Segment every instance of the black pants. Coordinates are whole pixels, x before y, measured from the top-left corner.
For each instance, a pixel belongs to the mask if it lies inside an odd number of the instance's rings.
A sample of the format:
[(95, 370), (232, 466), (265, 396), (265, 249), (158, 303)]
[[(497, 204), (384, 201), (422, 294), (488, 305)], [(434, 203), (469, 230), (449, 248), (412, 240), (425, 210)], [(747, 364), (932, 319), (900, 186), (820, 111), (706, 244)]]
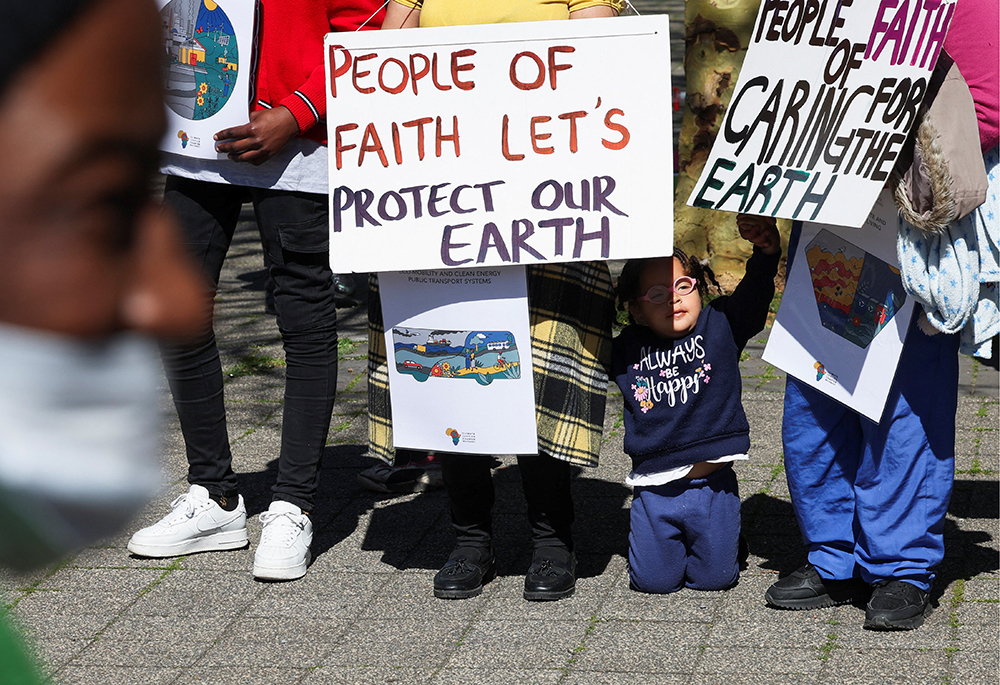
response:
[[(310, 512), (318, 484), (319, 467), (329, 429), (337, 381), (336, 313), (329, 261), (327, 197), (323, 195), (231, 186), (169, 176), (166, 181), (165, 202), (177, 215), (191, 251), (215, 288), (245, 200), (253, 202), (262, 245), (267, 255), (270, 276), (274, 279), (277, 321), (287, 359), (281, 448), (274, 499), (288, 501)], [(164, 346), (162, 355), (186, 445), (189, 465), (188, 482), (204, 486), (215, 496), (232, 496), (237, 489), (227, 431), (223, 392), (223, 377), (214, 330), (193, 344)]]
[[(527, 511), (534, 549), (546, 547), (560, 547), (572, 550), (571, 526), (574, 519), (573, 504), (570, 491), (571, 465), (567, 462), (558, 460), (544, 454), (517, 456), (527, 505)], [(495, 499), (490, 457), (479, 455), (446, 455), (440, 455), (444, 481), (450, 502), (453, 526), (456, 534), (458, 547), (491, 548), (492, 532), (492, 510)]]

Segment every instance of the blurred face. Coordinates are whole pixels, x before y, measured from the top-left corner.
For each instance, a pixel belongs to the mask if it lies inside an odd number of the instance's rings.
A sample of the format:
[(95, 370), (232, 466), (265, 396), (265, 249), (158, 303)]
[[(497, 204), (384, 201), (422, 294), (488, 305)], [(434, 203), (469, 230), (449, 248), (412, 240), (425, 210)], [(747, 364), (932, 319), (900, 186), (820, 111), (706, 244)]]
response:
[[(629, 303), (629, 312), (637, 323), (648, 327), (661, 337), (669, 339), (676, 339), (684, 337), (693, 331), (702, 308), (700, 294), (696, 286), (687, 295), (680, 295), (676, 290), (670, 293), (664, 302), (658, 304), (650, 301), (634, 300)], [(680, 261), (673, 257), (664, 257), (652, 261), (645, 266), (639, 281), (639, 297), (645, 296), (655, 286), (673, 288), (678, 277), (687, 276), (682, 267)]]
[(0, 97), (0, 149), (5, 157), (0, 169), (0, 302), (0, 322), (85, 337), (104, 336), (127, 328), (164, 337), (189, 337), (207, 326), (207, 291), (179, 242), (175, 226), (146, 196), (157, 162), (157, 147), (164, 123), (160, 89), (159, 30), (155, 6), (146, 0), (100, 0), (89, 7), (34, 62), (19, 71)]

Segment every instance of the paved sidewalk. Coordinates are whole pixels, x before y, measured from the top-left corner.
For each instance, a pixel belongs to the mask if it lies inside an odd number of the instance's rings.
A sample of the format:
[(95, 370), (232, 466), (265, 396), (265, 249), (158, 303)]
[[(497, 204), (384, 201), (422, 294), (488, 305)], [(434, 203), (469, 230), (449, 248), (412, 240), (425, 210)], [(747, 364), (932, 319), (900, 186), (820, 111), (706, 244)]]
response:
[[(965, 359), (958, 420), (958, 453), (955, 492), (946, 527), (947, 555), (931, 600), (935, 610), (921, 629), (903, 634), (862, 631), (863, 608), (852, 606), (794, 613), (771, 610), (762, 601), (767, 585), (805, 560), (783, 476), (780, 437), (782, 374), (760, 360), (764, 339), (753, 341), (744, 366), (744, 401), (753, 428), (751, 462), (738, 468), (751, 558), (738, 586), (727, 592), (647, 596), (628, 590), (624, 556), (627, 549), (629, 491), (622, 483), (629, 465), (622, 451), (620, 394), (611, 395), (601, 467), (578, 472), (574, 488), (578, 508), (579, 582), (575, 597), (554, 603), (528, 603), (521, 598), (522, 578), (531, 558), (516, 463), (506, 458), (498, 473), (496, 536), (500, 576), (477, 598), (458, 602), (433, 599), (430, 580), (451, 549), (446, 497), (440, 492), (391, 498), (360, 489), (355, 475), (366, 466), (366, 325), (364, 307), (343, 313), (339, 392), (315, 515), (315, 560), (304, 580), (288, 583), (256, 583), (249, 574), (261, 524), (253, 518), (250, 549), (161, 560), (134, 558), (124, 548), (131, 531), (162, 516), (172, 499), (186, 490), (184, 449), (168, 395), (164, 390), (163, 468), (167, 486), (129, 530), (54, 567), (24, 577), (0, 573), (0, 595), (17, 625), (24, 629), (54, 682), (94, 684), (269, 683), (340, 684), (397, 683), (563, 684), (772, 683), (938, 683), (952, 685), (996, 682), (998, 670), (998, 375)], [(218, 306), (235, 466), (251, 514), (267, 507), (279, 444), (283, 359), (273, 318), (263, 314), (263, 274), (254, 232), (240, 230), (225, 271)]]

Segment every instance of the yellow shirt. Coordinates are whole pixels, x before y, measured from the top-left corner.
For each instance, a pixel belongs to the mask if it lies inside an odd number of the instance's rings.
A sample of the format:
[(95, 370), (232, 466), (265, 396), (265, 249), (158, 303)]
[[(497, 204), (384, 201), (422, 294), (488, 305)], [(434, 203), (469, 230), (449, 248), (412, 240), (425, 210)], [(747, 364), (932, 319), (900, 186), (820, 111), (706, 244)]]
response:
[(625, 6), (624, 0), (500, 0), (493, 2), (463, 0), (392, 0), (407, 7), (420, 10), (420, 27), (445, 26), (568, 19), (570, 12), (597, 6), (608, 6), (620, 12)]

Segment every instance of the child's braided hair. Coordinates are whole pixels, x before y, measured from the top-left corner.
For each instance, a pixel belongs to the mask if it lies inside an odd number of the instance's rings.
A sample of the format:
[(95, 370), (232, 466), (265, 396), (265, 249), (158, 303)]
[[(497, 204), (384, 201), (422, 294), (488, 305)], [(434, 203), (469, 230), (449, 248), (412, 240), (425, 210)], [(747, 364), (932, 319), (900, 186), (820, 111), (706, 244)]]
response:
[[(638, 292), (641, 275), (648, 264), (656, 258), (644, 258), (627, 260), (617, 281), (615, 289), (619, 310), (627, 311), (628, 304), (643, 294)], [(675, 248), (672, 256), (679, 261), (685, 274), (695, 279), (698, 291), (703, 300), (708, 296), (708, 282), (712, 284), (720, 294), (724, 293), (707, 259), (701, 260), (689, 256), (681, 249)], [(630, 314), (629, 321), (635, 323)]]

